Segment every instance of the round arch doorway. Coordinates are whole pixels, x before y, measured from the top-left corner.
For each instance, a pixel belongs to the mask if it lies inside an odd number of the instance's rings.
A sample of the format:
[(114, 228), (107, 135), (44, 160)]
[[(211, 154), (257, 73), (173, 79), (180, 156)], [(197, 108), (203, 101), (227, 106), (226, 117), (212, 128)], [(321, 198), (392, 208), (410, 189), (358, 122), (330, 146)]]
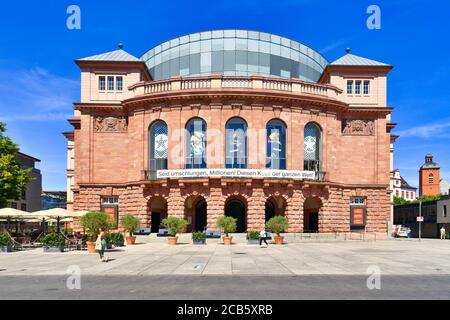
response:
[(236, 232), (238, 233), (242, 233), (246, 232), (246, 207), (243, 201), (235, 198), (227, 201), (225, 207), (225, 216), (228, 216), (233, 217), (237, 219), (237, 225)]
[(265, 203), (265, 222), (269, 221), (272, 218), (276, 216), (285, 216), (286, 202), (284, 198), (279, 196), (272, 196), (268, 198), (267, 199)]
[(207, 204), (205, 200), (206, 199), (202, 199), (196, 203), (195, 208), (194, 228), (193, 231), (202, 231), (206, 230), (207, 226)]
[(319, 233), (319, 213), (322, 206), (320, 199), (316, 198), (307, 198), (304, 204), (304, 211), (303, 209), (304, 214), (303, 221), (304, 225), (303, 227), (304, 233)]
[(161, 227), (161, 223), (163, 219), (167, 217), (167, 200), (160, 196), (156, 196), (151, 199), (150, 200), (148, 204), (148, 213), (150, 216), (150, 221), (151, 233), (158, 233), (158, 232)]
[(193, 196), (186, 199), (185, 210), (185, 218), (188, 222), (188, 225), (185, 231), (190, 232), (203, 231), (207, 229), (207, 203), (205, 199), (201, 196)]

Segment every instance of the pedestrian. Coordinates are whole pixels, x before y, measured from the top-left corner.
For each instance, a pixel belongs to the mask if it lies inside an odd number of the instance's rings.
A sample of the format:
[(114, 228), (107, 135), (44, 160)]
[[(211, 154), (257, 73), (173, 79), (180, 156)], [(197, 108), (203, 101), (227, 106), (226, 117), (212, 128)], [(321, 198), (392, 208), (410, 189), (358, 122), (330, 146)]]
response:
[(441, 240), (445, 240), (446, 236), (446, 231), (443, 225), (440, 230), (440, 238)]
[(104, 229), (101, 229), (96, 241), (96, 250), (98, 250), (100, 257), (100, 258), (102, 262), (108, 262), (108, 258), (104, 253), (106, 248), (105, 231)]
[(267, 248), (268, 246), (268, 244), (266, 240), (267, 234), (265, 230), (263, 230), (260, 232), (259, 243), (260, 247), (262, 247), (262, 244), (263, 240), (266, 245)]

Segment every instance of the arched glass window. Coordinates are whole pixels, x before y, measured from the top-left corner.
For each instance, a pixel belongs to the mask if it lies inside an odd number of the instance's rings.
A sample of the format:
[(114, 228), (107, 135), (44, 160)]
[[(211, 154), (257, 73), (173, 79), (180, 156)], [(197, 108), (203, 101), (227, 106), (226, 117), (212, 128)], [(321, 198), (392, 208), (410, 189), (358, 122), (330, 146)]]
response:
[(206, 123), (203, 119), (199, 118), (194, 118), (189, 121), (186, 126), (186, 130), (185, 137), (186, 135), (185, 144), (186, 155), (185, 158), (185, 168), (207, 168), (207, 155), (206, 151), (207, 129)]
[(149, 129), (149, 152), (150, 150), (149, 159), (149, 170), (154, 171), (167, 169), (168, 149), (168, 128), (166, 123), (162, 120), (158, 120), (151, 125)]
[(278, 120), (270, 120), (267, 125), (267, 154), (266, 167), (272, 169), (286, 169), (286, 127), (282, 121)]
[(310, 171), (314, 171), (319, 172), (321, 168), (321, 145), (322, 135), (320, 127), (314, 123), (309, 123), (305, 126), (304, 133), (304, 170)]
[(247, 126), (244, 120), (240, 118), (232, 118), (227, 122), (226, 127), (226, 153), (225, 158), (226, 168), (247, 168), (247, 137), (246, 139)]

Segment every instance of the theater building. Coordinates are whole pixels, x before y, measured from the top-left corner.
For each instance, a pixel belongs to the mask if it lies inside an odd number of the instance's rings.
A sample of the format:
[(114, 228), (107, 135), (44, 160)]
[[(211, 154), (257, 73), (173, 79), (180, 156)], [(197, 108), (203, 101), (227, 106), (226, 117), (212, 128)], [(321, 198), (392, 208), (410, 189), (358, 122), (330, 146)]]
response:
[(81, 70), (81, 101), (74, 104), (74, 117), (69, 121), (74, 131), (64, 133), (68, 140), (68, 207), (77, 210), (105, 210), (118, 223), (121, 215), (135, 214), (143, 224), (156, 232), (162, 218), (176, 215), (189, 221), (188, 231), (216, 229), (216, 220), (224, 214), (238, 219), (238, 232), (261, 229), (268, 219), (276, 215), (285, 215), (290, 221), (289, 232), (317, 232), (321, 233), (363, 231), (387, 234), (387, 225), (390, 219), (390, 130), (395, 126), (390, 121), (391, 108), (387, 106), (386, 88), (387, 76), (392, 66), (349, 53), (331, 64), (315, 50), (296, 41), (268, 33), (240, 30), (220, 30), (192, 34), (170, 40), (151, 49), (138, 58), (124, 51), (121, 44), (118, 50), (74, 61)]

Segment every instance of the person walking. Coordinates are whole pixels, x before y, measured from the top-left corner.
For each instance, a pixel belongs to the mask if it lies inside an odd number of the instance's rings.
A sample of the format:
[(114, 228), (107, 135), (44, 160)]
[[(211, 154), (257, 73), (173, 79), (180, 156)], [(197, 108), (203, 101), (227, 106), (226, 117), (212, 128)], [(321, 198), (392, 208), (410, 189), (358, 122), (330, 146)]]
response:
[(441, 240), (445, 240), (446, 236), (446, 231), (443, 225), (440, 230), (440, 238)]
[(261, 230), (259, 240), (259, 244), (261, 248), (262, 246), (262, 244), (263, 240), (266, 245), (267, 248), (268, 246), (268, 244), (266, 240), (267, 234), (265, 230)]
[(108, 262), (108, 258), (104, 253), (106, 248), (105, 231), (104, 229), (101, 229), (96, 241), (96, 250), (98, 250), (100, 257), (100, 258), (102, 262)]

